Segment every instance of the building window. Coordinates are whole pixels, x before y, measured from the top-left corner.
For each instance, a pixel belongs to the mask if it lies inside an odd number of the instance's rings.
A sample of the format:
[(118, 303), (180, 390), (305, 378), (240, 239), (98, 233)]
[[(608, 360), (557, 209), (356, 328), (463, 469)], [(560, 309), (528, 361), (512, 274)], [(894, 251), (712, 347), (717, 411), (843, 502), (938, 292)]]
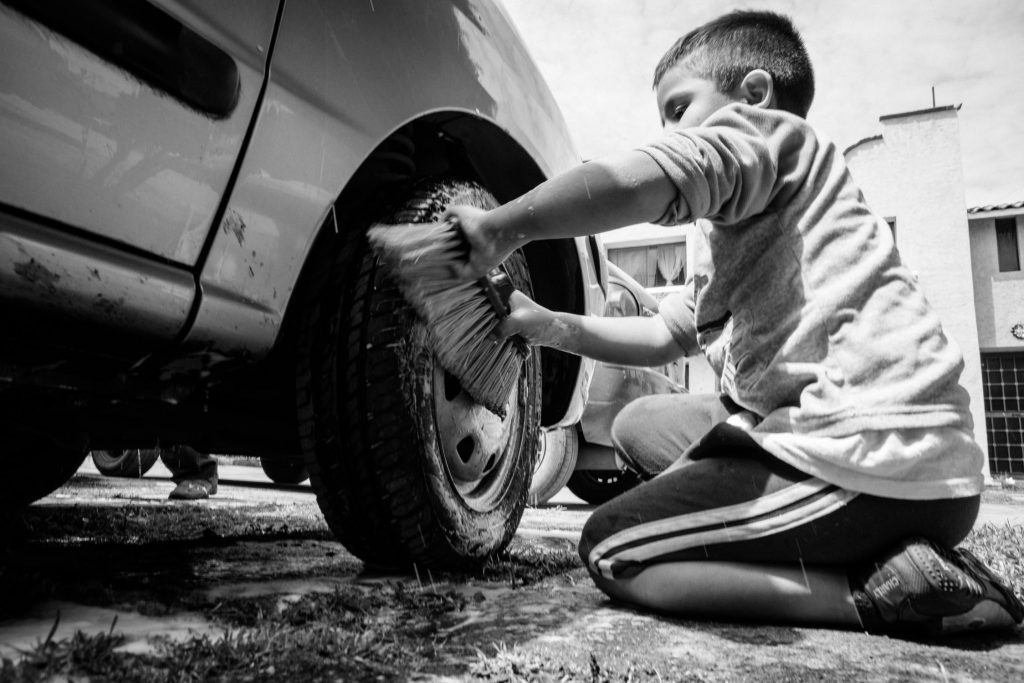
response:
[(996, 241), (997, 247), (999, 272), (1020, 271), (1020, 262), (1016, 218), (995, 218)]
[(657, 287), (679, 285), (685, 281), (685, 265), (686, 259), (685, 242), (650, 246), (615, 248), (608, 248), (608, 259), (627, 273), (645, 287)]
[(981, 362), (990, 470), (993, 474), (1024, 474), (1024, 352), (982, 354)]

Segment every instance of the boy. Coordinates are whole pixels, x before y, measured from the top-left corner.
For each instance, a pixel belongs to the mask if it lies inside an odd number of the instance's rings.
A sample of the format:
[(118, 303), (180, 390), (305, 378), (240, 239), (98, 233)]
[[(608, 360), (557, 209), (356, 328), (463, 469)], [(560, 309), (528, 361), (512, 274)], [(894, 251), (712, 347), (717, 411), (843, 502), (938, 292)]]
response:
[(578, 236), (643, 222), (682, 223), (700, 219), (692, 291), (664, 302), (656, 318), (588, 318), (549, 311), (516, 292), (501, 333), (607, 362), (655, 366), (701, 350), (719, 373), (724, 397), (653, 397), (624, 411), (613, 429), (624, 459), (653, 479), (597, 509), (584, 528), (579, 551), (598, 587), (614, 599), (671, 614), (822, 624), (917, 635), (1014, 626), (1024, 618), (1024, 605), (985, 567), (967, 552), (951, 550), (970, 532), (980, 501), (982, 453), (972, 438), (967, 393), (958, 383), (963, 361), (898, 256), (886, 223), (870, 213), (834, 145), (821, 138), (803, 121), (814, 95), (812, 68), (801, 39), (787, 18), (767, 12), (732, 12), (687, 34), (664, 55), (655, 72), (655, 90), (666, 137), (646, 147), (581, 165), (492, 212), (453, 206), (448, 216), (460, 224), (472, 247), (462, 275), (478, 276), (532, 239)]

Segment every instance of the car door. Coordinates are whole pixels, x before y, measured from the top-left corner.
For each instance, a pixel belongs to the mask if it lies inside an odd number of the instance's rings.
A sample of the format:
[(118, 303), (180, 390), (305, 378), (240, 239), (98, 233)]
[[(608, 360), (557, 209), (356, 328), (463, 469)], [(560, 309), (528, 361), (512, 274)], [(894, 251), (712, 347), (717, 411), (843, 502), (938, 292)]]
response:
[(5, 0), (0, 6), (0, 303), (6, 324), (0, 330), (0, 346), (33, 350), (37, 344), (55, 350), (36, 359), (37, 367), (61, 359), (62, 349), (130, 361), (177, 338), (187, 325), (198, 291), (195, 272), (210, 238), (257, 111), (279, 10), (279, 0), (155, 0)]
[(0, 202), (66, 226), (176, 263), (195, 265), (239, 154), (257, 101), (279, 0), (201, 2), (197, 0), (163, 0), (159, 2), (84, 0), (45, 2), (19, 0), (0, 6), (0, 43), (4, 46), (0, 69)]

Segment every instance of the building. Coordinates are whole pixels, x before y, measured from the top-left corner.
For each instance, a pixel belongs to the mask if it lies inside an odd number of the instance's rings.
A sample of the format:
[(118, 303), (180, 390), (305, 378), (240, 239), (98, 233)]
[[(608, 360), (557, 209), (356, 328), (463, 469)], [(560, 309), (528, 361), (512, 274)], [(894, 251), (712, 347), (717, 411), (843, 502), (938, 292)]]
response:
[(1024, 473), (1024, 269), (1024, 200), (1009, 204), (975, 207), (968, 210), (973, 282), (985, 409), (985, 424), (990, 466), (993, 473), (1004, 473), (1018, 476)]
[[(928, 298), (938, 312), (948, 335), (958, 344), (966, 360), (962, 380), (970, 396), (976, 436), (986, 455), (986, 475), (1024, 474), (1024, 238), (1024, 202), (966, 209), (957, 106), (944, 106), (880, 117), (881, 133), (856, 143), (844, 151), (850, 170), (872, 208), (889, 222), (901, 257), (920, 282)], [(658, 226), (644, 226), (610, 233), (605, 241), (610, 258), (655, 292), (666, 293), (667, 280), (681, 283), (689, 269), (684, 264), (676, 278), (668, 278), (679, 258), (668, 253), (670, 249), (686, 264), (685, 229), (672, 232)], [(687, 359), (685, 372), (690, 392), (715, 391), (715, 376), (701, 359)]]
[(946, 106), (880, 117), (882, 133), (857, 143), (844, 152), (851, 171), (872, 207), (891, 224), (901, 256), (918, 277), (933, 306), (938, 310), (948, 334), (961, 346), (965, 359), (963, 382), (970, 394), (976, 437), (987, 453), (988, 474), (1024, 474), (1024, 274), (1021, 249), (1024, 202), (966, 209), (957, 106)]
[(639, 225), (606, 233), (602, 237), (609, 259), (629, 274), (658, 298), (685, 281), (687, 273), (686, 226)]

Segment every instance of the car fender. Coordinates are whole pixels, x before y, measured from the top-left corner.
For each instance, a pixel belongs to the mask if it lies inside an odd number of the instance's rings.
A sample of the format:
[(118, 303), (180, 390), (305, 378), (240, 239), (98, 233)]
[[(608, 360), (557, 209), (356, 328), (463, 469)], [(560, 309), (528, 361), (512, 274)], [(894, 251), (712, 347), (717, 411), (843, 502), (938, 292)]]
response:
[[(201, 293), (184, 349), (215, 349), (257, 358), (268, 353), (279, 336), (291, 298), (320, 229), (347, 229), (329, 220), (336, 200), (378, 144), (409, 123), (426, 118), (472, 120), (520, 150), (534, 168), (533, 174), (517, 168), (501, 173), (506, 154), (477, 160), (503, 182), (491, 188), (502, 202), (513, 198), (543, 179), (580, 163), (564, 121), (547, 87), (502, 9), (490, 2), (368, 3), (295, 2), (286, 4), (271, 57), (270, 76), (254, 130), (222, 219), (201, 268)], [(601, 258), (582, 237), (573, 243), (581, 282), (574, 313), (589, 314), (603, 310), (604, 295), (597, 277)], [(580, 418), (593, 363), (580, 361), (573, 393), (555, 421), (563, 423)], [(491, 144), (491, 137), (469, 142)]]

